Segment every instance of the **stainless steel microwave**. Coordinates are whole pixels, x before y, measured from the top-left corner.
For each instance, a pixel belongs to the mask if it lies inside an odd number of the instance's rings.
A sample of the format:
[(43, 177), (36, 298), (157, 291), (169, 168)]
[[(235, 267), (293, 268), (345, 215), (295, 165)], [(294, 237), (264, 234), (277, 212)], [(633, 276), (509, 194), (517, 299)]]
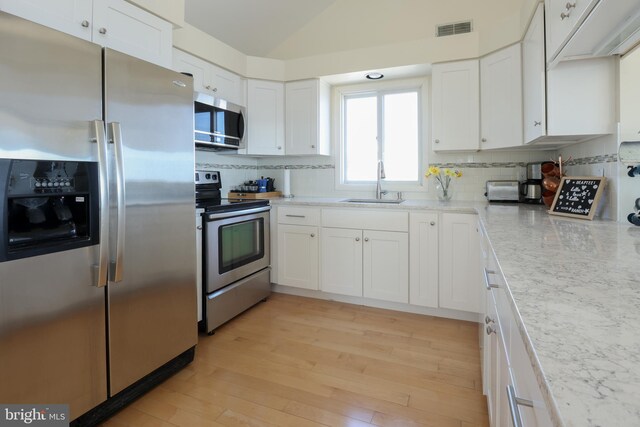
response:
[(234, 149), (245, 148), (244, 140), (245, 130), (245, 120), (246, 112), (245, 108), (222, 99), (205, 94), (199, 93), (195, 95), (194, 106), (194, 140), (197, 147), (215, 150)]

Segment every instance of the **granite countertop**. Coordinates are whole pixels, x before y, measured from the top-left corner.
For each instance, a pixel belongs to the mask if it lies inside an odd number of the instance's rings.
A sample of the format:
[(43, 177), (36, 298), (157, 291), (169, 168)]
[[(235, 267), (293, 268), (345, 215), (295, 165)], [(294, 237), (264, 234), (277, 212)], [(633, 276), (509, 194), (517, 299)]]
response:
[(640, 426), (640, 257), (640, 227), (599, 220), (591, 221), (548, 215), (544, 207), (520, 204), (504, 205), (470, 202), (407, 201), (399, 205), (358, 204), (341, 202), (337, 199), (296, 198), (271, 201), (275, 205), (284, 205), (437, 210), (479, 214), (507, 283), (512, 305), (517, 310), (516, 323), (529, 353), (552, 419), (557, 426)]

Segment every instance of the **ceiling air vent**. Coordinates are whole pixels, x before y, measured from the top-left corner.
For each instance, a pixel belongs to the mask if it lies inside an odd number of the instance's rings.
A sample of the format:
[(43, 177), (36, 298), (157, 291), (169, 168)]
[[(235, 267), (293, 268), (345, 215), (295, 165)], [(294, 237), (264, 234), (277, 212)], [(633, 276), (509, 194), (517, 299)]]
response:
[(463, 22), (454, 23), (437, 26), (436, 36), (439, 37), (468, 33), (472, 31), (472, 21), (465, 21)]

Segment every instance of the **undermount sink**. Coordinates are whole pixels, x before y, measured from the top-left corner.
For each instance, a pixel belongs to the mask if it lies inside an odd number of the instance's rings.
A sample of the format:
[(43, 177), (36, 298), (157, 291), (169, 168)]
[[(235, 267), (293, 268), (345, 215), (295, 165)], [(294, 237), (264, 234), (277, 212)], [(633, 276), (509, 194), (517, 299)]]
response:
[(389, 204), (399, 204), (403, 202), (404, 202), (404, 200), (392, 199), (357, 199), (353, 198), (355, 199), (347, 199), (340, 201), (342, 202), (353, 203), (368, 203)]

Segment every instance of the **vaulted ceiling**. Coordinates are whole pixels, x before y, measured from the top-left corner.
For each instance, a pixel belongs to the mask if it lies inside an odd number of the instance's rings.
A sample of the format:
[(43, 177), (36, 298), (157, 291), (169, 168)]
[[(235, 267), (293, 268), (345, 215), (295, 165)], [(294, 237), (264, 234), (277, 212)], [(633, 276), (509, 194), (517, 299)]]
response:
[(247, 55), (281, 59), (291, 59), (429, 38), (434, 37), (437, 25), (472, 19), (474, 31), (495, 30), (504, 20), (520, 13), (523, 0), (186, 0), (185, 19), (188, 23)]

